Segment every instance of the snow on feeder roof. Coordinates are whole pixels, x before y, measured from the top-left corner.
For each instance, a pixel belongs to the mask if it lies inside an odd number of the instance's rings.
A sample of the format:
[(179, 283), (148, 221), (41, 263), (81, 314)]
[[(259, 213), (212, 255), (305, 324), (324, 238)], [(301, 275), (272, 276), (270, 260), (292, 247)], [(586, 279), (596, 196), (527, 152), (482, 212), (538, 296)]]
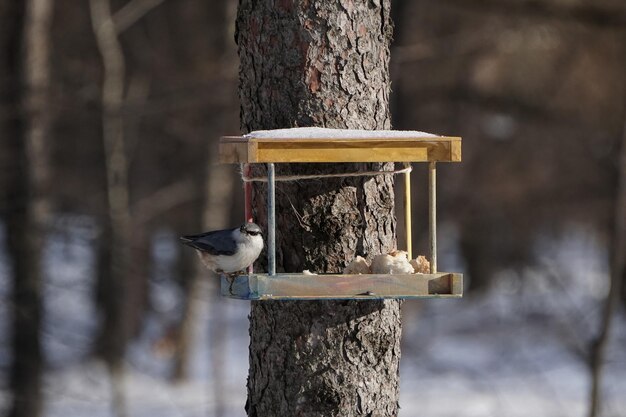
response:
[(371, 131), (373, 130), (347, 129), (337, 129), (314, 127), (301, 127), (297, 128), (279, 129), (254, 131), (243, 136), (247, 138), (291, 139), (336, 139), (340, 138), (345, 139), (389, 138), (407, 138), (432, 137), (439, 137), (436, 135), (420, 131), (381, 130)]

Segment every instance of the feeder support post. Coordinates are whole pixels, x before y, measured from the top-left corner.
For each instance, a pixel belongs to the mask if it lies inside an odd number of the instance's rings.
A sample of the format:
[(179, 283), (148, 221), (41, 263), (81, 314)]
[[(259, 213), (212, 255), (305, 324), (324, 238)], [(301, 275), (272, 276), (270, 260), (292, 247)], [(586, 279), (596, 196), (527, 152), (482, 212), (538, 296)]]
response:
[[(244, 182), (243, 186), (244, 190), (244, 206), (245, 222), (254, 222), (252, 211), (252, 186), (251, 182)], [(244, 177), (248, 178), (251, 174), (251, 165), (246, 163), (241, 165), (241, 169)], [(247, 269), (248, 274), (252, 274), (254, 271), (253, 264), (250, 264)]]
[(428, 187), (429, 195), (429, 209), (428, 207), (429, 215), (429, 239), (430, 261), (430, 273), (437, 273), (437, 251), (436, 210), (436, 162), (429, 162), (429, 183)]
[[(404, 175), (404, 193), (405, 191), (404, 200), (405, 222), (406, 245), (406, 249), (408, 254), (408, 258), (411, 259), (413, 258), (412, 249), (412, 221), (411, 217), (412, 213), (411, 194), (411, 172), (409, 169)], [(408, 168), (411, 166), (410, 163), (406, 163), (404, 168)]]
[(268, 231), (267, 236), (268, 246), (267, 250), (268, 256), (268, 274), (271, 276), (276, 274), (276, 245), (275, 236), (276, 224), (275, 201), (275, 168), (274, 163), (267, 163), (268, 187), (268, 194), (267, 198), (268, 212)]

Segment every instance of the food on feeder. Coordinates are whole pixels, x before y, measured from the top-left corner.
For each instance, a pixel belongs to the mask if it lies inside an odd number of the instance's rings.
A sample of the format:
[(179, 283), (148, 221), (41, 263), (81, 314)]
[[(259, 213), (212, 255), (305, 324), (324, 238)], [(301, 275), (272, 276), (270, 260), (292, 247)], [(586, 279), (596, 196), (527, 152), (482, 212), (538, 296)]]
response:
[(399, 257), (404, 256), (408, 261), (408, 252), (401, 250), (396, 249), (388, 254), (391, 256), (394, 257)]
[(370, 264), (367, 260), (360, 256), (358, 256), (351, 262), (347, 265), (343, 272), (345, 274), (411, 274), (416, 273), (427, 274), (430, 270), (430, 263), (425, 256), (419, 256), (415, 259), (409, 261), (407, 251), (395, 250), (388, 254), (375, 256)]
[(379, 255), (375, 256), (372, 262), (371, 269), (372, 273), (377, 274), (412, 274), (414, 271), (413, 267), (408, 260), (407, 253), (403, 251), (395, 251), (388, 255)]
[(370, 274), (370, 266), (367, 260), (360, 256), (357, 256), (351, 263), (347, 265), (343, 272), (345, 274)]
[(317, 275), (319, 274), (313, 273), (309, 270), (307, 269), (308, 270), (303, 270), (303, 275)]
[(426, 258), (425, 256), (420, 255), (415, 259), (410, 261), (410, 263), (413, 267), (414, 268), (414, 272), (417, 273), (426, 274), (430, 272), (430, 263)]

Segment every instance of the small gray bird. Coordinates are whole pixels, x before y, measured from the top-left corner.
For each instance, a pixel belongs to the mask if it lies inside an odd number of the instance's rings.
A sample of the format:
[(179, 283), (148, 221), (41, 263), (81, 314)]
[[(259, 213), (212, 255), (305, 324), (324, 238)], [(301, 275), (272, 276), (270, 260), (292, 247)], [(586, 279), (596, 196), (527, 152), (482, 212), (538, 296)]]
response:
[(183, 243), (196, 249), (202, 261), (208, 269), (218, 273), (224, 273), (231, 274), (243, 270), (254, 262), (259, 256), (264, 246), (261, 227), (254, 223), (246, 223), (237, 228), (207, 232), (196, 235), (183, 236), (180, 238)]

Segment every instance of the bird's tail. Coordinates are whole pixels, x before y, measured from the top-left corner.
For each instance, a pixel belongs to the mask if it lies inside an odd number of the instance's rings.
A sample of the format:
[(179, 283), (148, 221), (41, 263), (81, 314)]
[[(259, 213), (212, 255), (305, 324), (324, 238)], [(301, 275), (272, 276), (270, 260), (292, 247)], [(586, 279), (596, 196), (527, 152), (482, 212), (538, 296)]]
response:
[(181, 243), (182, 243), (200, 251), (212, 251), (212, 246), (203, 240), (209, 233), (202, 233), (204, 234), (191, 235), (181, 236), (180, 239)]
[(181, 242), (182, 243), (189, 246), (196, 248), (196, 243), (195, 243), (198, 237), (197, 235), (188, 235), (186, 236), (180, 236), (179, 238)]

